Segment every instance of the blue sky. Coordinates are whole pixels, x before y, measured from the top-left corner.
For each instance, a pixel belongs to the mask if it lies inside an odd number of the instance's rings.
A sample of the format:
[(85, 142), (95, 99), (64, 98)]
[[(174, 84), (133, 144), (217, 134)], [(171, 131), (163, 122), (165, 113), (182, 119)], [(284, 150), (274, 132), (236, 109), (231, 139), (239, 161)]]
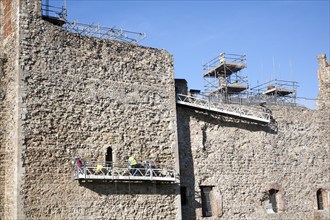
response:
[[(176, 1), (172, 0), (162, 1), (121, 1), (105, 0), (101, 1), (93, 0), (67, 0), (68, 20), (72, 21), (76, 19), (81, 23), (99, 23), (103, 26), (122, 28), (128, 30), (147, 33), (147, 38), (139, 43), (144, 46), (165, 49), (174, 56), (175, 78), (186, 78), (189, 88), (203, 90), (204, 82), (202, 75), (202, 64), (212, 59), (221, 52), (240, 54), (247, 54), (247, 68), (241, 72), (248, 76), (250, 87), (274, 78), (286, 80), (293, 80), (299, 82), (298, 97), (316, 98), (318, 93), (317, 78), (317, 55), (325, 53), (330, 58), (329, 16), (330, 0), (294, 1), (222, 1), (218, 0), (208, 1)], [(62, 4), (64, 0), (49, 0), (51, 5)]]

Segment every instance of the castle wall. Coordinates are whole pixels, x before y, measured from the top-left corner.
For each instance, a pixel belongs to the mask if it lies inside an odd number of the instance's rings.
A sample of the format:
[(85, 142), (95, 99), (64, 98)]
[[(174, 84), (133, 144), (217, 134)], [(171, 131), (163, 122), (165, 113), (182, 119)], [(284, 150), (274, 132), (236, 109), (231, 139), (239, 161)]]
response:
[[(15, 56), (18, 65), (13, 69), (4, 73), (12, 73), (15, 79), (10, 90), (13, 94), (3, 106), (10, 106), (9, 100), (21, 103), (12, 107), (6, 117), (8, 129), (15, 126), (16, 134), (4, 136), (6, 140), (0, 147), (6, 147), (6, 157), (13, 158), (10, 165), (6, 164), (6, 195), (18, 187), (21, 203), (12, 206), (16, 197), (11, 194), (4, 203), (8, 210), (4, 216), (9, 219), (14, 218), (41, 219), (95, 219), (99, 218), (124, 219), (173, 219), (181, 216), (179, 203), (180, 199), (178, 184), (102, 182), (79, 182), (72, 179), (71, 161), (76, 155), (85, 160), (104, 161), (107, 148), (112, 147), (114, 162), (126, 165), (125, 156), (135, 155), (138, 162), (147, 159), (155, 162), (158, 167), (168, 166), (177, 167), (177, 143), (175, 93), (172, 56), (163, 50), (143, 47), (132, 44), (93, 38), (67, 32), (60, 28), (40, 19), (38, 1), (21, 1), (20, 36), (13, 36), (20, 44), (10, 44), (15, 48), (19, 48), (19, 54), (11, 53), (8, 47), (9, 61)], [(17, 172), (18, 177), (7, 178)]]
[[(182, 207), (183, 219), (203, 219), (202, 209), (201, 186), (212, 186), (211, 197), (212, 217), (206, 219), (329, 219), (329, 203), (325, 200), (329, 199), (329, 181), (330, 177), (329, 166), (329, 127), (322, 121), (330, 119), (325, 119), (324, 113), (296, 107), (272, 106), (272, 113), (276, 123), (270, 126), (263, 126), (194, 110), (179, 106), (177, 111), (180, 160), (181, 186), (186, 188), (187, 202)], [(278, 213), (269, 213), (269, 197), (268, 193), (270, 189), (278, 190), (277, 201)], [(324, 202), (326, 206), (324, 210), (317, 210), (316, 199), (316, 193), (318, 189), (322, 189), (326, 192), (324, 196)]]

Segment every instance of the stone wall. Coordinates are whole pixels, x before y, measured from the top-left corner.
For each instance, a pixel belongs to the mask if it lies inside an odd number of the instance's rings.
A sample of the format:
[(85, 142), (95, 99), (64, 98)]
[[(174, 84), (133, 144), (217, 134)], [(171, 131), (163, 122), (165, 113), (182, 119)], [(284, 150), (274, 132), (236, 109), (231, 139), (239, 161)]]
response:
[[(329, 196), (329, 181), (330, 177), (329, 162), (329, 139), (326, 135), (329, 130), (323, 122), (324, 116), (317, 111), (297, 107), (271, 106), (272, 113), (275, 121), (269, 126), (263, 126), (208, 113), (202, 112), (179, 106), (177, 110), (180, 160), (181, 186), (187, 187), (187, 204), (181, 207), (184, 219), (202, 219), (201, 186), (212, 186), (211, 201), (213, 216), (206, 219), (325, 219), (329, 219), (329, 203), (325, 210), (318, 210), (315, 206), (317, 189), (325, 189)], [(269, 213), (269, 197), (268, 193), (270, 189), (278, 190), (277, 199), (278, 213)]]
[[(14, 36), (20, 45), (12, 45), (20, 54), (9, 53), (9, 62), (12, 56), (17, 56), (13, 60), (19, 64), (20, 69), (6, 69), (5, 73), (11, 74), (16, 77), (10, 90), (17, 97), (7, 97), (20, 103), (9, 110), (2, 122), (13, 120), (11, 127), (15, 126), (15, 135), (6, 134), (0, 148), (6, 147), (6, 157), (12, 157), (10, 164), (6, 164), (6, 195), (10, 195), (3, 204), (9, 209), (4, 216), (9, 219), (149, 219), (173, 219), (181, 216), (179, 203), (180, 199), (178, 184), (141, 183), (101, 182), (79, 182), (72, 179), (71, 161), (76, 155), (86, 160), (104, 161), (107, 148), (112, 148), (114, 162), (126, 164), (126, 155), (135, 155), (138, 162), (147, 159), (153, 161), (160, 167), (167, 166), (178, 167), (175, 94), (173, 66), (173, 58), (166, 51), (113, 41), (93, 38), (70, 33), (41, 19), (39, 1), (21, 1), (20, 16), (20, 36)], [(9, 109), (10, 103), (5, 103), (1, 105)], [(7, 178), (12, 172), (16, 173), (13, 177)], [(16, 11), (19, 6), (12, 6)], [(18, 194), (13, 192), (16, 187)]]

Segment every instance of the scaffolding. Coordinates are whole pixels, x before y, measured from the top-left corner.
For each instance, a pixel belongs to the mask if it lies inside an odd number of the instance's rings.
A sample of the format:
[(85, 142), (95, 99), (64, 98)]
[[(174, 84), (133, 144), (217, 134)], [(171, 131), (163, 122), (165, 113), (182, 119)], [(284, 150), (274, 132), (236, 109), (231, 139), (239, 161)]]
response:
[(271, 122), (271, 115), (265, 108), (261, 109), (253, 106), (249, 106), (230, 104), (224, 104), (226, 103), (212, 101), (209, 96), (208, 99), (191, 96), (187, 95), (179, 94), (177, 96), (177, 104), (197, 109), (209, 111), (224, 115), (249, 121), (257, 122), (258, 123), (267, 124)]
[(104, 27), (99, 24), (84, 24), (80, 23), (76, 20), (72, 22), (67, 20), (67, 10), (65, 6), (61, 7), (49, 6), (51, 5), (47, 4), (42, 4), (42, 16), (43, 20), (45, 20), (63, 28), (68, 31), (73, 33), (77, 33), (82, 35), (86, 35), (91, 37), (107, 39), (121, 41), (121, 42), (138, 43), (146, 38), (146, 33), (142, 33), (138, 32), (128, 31), (121, 28), (110, 27)]
[(73, 179), (78, 180), (91, 181), (95, 180), (114, 181), (140, 181), (163, 182), (170, 182), (172, 183), (180, 181), (175, 170), (171, 168), (156, 168), (155, 166), (151, 165), (149, 161), (144, 161), (140, 167), (131, 168), (118, 164), (111, 162), (85, 161), (81, 160), (79, 163), (76, 158), (73, 162)]
[(205, 91), (208, 96), (217, 96), (221, 97), (222, 101), (227, 102), (234, 98), (239, 98), (243, 96), (247, 96), (248, 85), (248, 81), (247, 77), (240, 74), (240, 71), (246, 67), (246, 55), (230, 54), (224, 53), (220, 53), (220, 55), (203, 65), (203, 71), (204, 85)]
[(268, 104), (279, 104), (286, 105), (284, 104), (292, 105), (296, 105), (297, 89), (299, 87), (298, 82), (294, 81), (290, 81), (280, 80), (275, 79), (256, 86), (250, 89), (251, 90), (251, 94), (249, 97), (249, 101), (252, 105), (255, 102), (264, 102)]
[(50, 22), (58, 26), (61, 26), (67, 22), (67, 18), (66, 20), (67, 14), (67, 10), (65, 6), (60, 7), (52, 6), (46, 3), (41, 5), (42, 9), (42, 19)]
[(68, 31), (71, 32), (98, 38), (101, 38), (113, 40), (117, 40), (123, 42), (138, 43), (144, 39), (146, 38), (146, 33), (135, 32), (131, 31), (124, 30), (120, 28), (118, 29), (113, 27), (109, 28), (107, 27), (103, 27), (98, 24), (84, 24), (80, 23), (76, 20), (72, 22), (66, 22), (63, 27)]

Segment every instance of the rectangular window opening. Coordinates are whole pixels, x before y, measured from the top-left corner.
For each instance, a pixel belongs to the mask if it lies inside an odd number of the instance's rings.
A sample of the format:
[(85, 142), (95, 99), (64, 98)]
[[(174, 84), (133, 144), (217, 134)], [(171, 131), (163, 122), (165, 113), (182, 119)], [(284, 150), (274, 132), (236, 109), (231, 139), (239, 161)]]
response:
[(323, 205), (323, 201), (322, 192), (323, 191), (319, 190), (317, 192), (317, 202), (318, 210), (323, 210), (324, 209)]
[(181, 199), (181, 205), (183, 206), (187, 204), (187, 188), (183, 186), (180, 187)]
[(212, 210), (211, 206), (210, 193), (212, 190), (212, 186), (200, 186), (201, 190), (202, 208), (202, 213), (203, 217), (211, 217), (212, 215)]

